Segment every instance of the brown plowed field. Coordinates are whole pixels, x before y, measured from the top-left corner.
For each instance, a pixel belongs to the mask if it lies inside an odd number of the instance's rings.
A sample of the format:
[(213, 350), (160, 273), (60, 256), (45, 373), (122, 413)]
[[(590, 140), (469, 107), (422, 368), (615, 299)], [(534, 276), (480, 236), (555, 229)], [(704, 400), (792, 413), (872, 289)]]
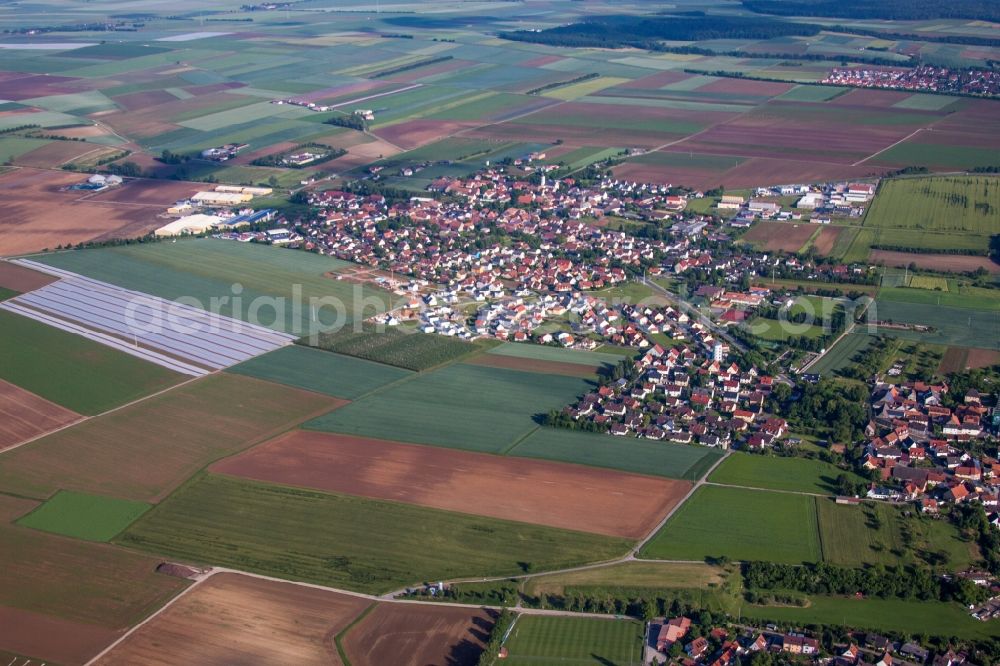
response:
[(94, 160), (120, 153), (120, 149), (113, 147), (81, 142), (65, 141), (54, 141), (33, 150), (18, 157), (14, 161), (15, 165), (42, 168), (56, 168), (86, 156), (87, 160)]
[(77, 91), (70, 85), (79, 79), (58, 76), (11, 72), (4, 72), (5, 77), (0, 80), (0, 99), (15, 101), (53, 95), (72, 93)]
[(0, 175), (0, 196), (3, 200), (3, 213), (0, 217), (0, 256), (8, 256), (33, 252), (63, 244), (81, 242), (101, 237), (126, 237), (142, 235), (162, 225), (163, 221), (156, 218), (156, 212), (146, 208), (110, 204), (87, 199), (81, 191), (62, 191), (66, 186), (85, 181), (86, 175), (57, 171), (45, 171), (28, 168), (22, 168)]
[(0, 606), (0, 649), (68, 665), (85, 663), (117, 638), (121, 632), (86, 623), (71, 621), (13, 608)]
[(212, 471), (251, 479), (409, 503), (442, 509), (621, 537), (638, 538), (648, 533), (691, 487), (685, 482), (546, 461), (502, 457), (447, 449), (309, 431), (292, 431), (245, 453), (211, 465)]
[(921, 254), (872, 249), (869, 255), (869, 262), (896, 267), (904, 267), (914, 263), (919, 268), (947, 272), (970, 272), (983, 268), (994, 274), (1000, 273), (1000, 266), (989, 258), (984, 256), (941, 254)]
[(5, 381), (0, 380), (0, 451), (73, 422), (83, 417), (78, 414), (55, 404)]
[(887, 90), (861, 89), (853, 89), (846, 93), (838, 96), (826, 103), (841, 106), (865, 106), (881, 108), (888, 108), (910, 97), (913, 93)]
[(177, 97), (163, 90), (148, 90), (116, 96), (114, 102), (128, 111), (133, 111), (176, 101)]
[(799, 251), (805, 244), (816, 230), (816, 226), (808, 223), (773, 222), (758, 222), (741, 238), (769, 252), (780, 251), (792, 253)]
[(5, 261), (0, 261), (0, 287), (24, 293), (40, 288), (55, 281), (56, 277)]
[(462, 130), (471, 128), (481, 125), (481, 122), (465, 122), (441, 120), (410, 120), (375, 130), (375, 134), (384, 140), (408, 150), (454, 134)]
[(353, 666), (476, 666), (495, 621), (490, 612), (482, 609), (406, 604), (383, 603), (379, 605), (341, 639), (345, 653)]
[(794, 84), (788, 83), (733, 79), (729, 78), (722, 78), (695, 89), (700, 93), (712, 92), (768, 96), (775, 96), (783, 94), (792, 88)]
[(209, 185), (186, 182), (167, 182), (156, 180), (131, 180), (121, 186), (109, 189), (94, 196), (91, 201), (102, 203), (122, 203), (126, 204), (152, 206), (157, 209), (173, 205), (176, 201), (190, 197), (200, 190), (213, 188)]
[(848, 180), (876, 176), (888, 171), (888, 167), (878, 167), (868, 164), (854, 166), (817, 161), (759, 157), (755, 157), (724, 173), (721, 178), (707, 184), (702, 187), (713, 187), (721, 183), (732, 188), (752, 187), (768, 185), (779, 185), (800, 182), (820, 182), (832, 180)]
[(469, 364), (526, 371), (577, 377), (592, 378), (595, 374), (595, 367), (574, 363), (551, 361), (546, 361), (495, 354), (482, 354), (464, 362)]
[(845, 227), (838, 227), (824, 226), (819, 235), (814, 241), (813, 246), (820, 255), (825, 256), (830, 254), (838, 238), (844, 231)]
[(1000, 351), (978, 348), (970, 348), (967, 353), (966, 364), (967, 368), (972, 369), (982, 368), (1000, 364)]
[(219, 573), (202, 582), (96, 662), (103, 665), (142, 666), (164, 665), (213, 666), (219, 664), (273, 666), (342, 665), (333, 638), (372, 602), (366, 599), (293, 584), (266, 580), (230, 573)]

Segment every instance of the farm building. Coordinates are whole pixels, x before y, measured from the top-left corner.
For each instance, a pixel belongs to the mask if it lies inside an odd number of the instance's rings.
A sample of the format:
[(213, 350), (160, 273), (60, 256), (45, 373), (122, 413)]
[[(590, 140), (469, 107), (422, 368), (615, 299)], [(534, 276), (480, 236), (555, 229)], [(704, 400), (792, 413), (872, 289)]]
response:
[(246, 194), (252, 197), (269, 195), (274, 191), (271, 187), (266, 187), (242, 186), (226, 185), (217, 185), (214, 192), (223, 193)]
[(243, 203), (249, 202), (253, 198), (253, 194), (230, 192), (215, 192), (199, 191), (192, 197), (192, 201), (205, 205), (212, 206), (236, 206)]
[(215, 215), (195, 214), (177, 219), (162, 227), (155, 230), (154, 234), (159, 237), (166, 237), (183, 235), (188, 234), (199, 234), (219, 225), (223, 219)]
[(726, 209), (732, 210), (741, 208), (744, 203), (743, 197), (734, 195), (723, 195), (717, 205), (717, 208), (721, 210)]

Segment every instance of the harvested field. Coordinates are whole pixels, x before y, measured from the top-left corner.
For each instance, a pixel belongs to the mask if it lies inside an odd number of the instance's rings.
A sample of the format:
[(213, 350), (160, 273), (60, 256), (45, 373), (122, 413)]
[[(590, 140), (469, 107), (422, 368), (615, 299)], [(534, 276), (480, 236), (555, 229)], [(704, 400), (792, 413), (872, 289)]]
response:
[(545, 361), (509, 356), (489, 354), (484, 354), (472, 358), (466, 363), (476, 365), (549, 374), (556, 374), (574, 377), (591, 378), (595, 376), (595, 372), (592, 366), (554, 361)]
[(216, 374), (49, 436), (6, 454), (0, 461), (0, 482), (8, 491), (43, 498), (62, 488), (148, 501), (155, 500), (185, 481), (190, 475), (213, 460), (230, 455), (268, 437), (276, 435), (304, 419), (344, 403), (335, 399), (251, 378), (228, 374)]
[(349, 436), (295, 430), (240, 455), (214, 464), (210, 471), (263, 481), (415, 504), (423, 506), (615, 536), (638, 538), (648, 533), (691, 487), (687, 482), (603, 470), (560, 463), (493, 456)]
[(48, 401), (5, 381), (0, 380), (0, 451), (74, 422), (82, 418), (79, 414)]
[(397, 666), (476, 666), (494, 623), (493, 612), (482, 609), (388, 604), (379, 605), (341, 639), (344, 651), (353, 666), (383, 666), (388, 663)]
[(130, 112), (149, 107), (153, 107), (172, 102), (178, 100), (175, 96), (163, 90), (149, 90), (121, 95), (114, 98), (115, 103)]
[(117, 638), (122, 632), (88, 623), (58, 618), (43, 614), (4, 606), (0, 606), (0, 649), (63, 664), (76, 664), (85, 663)]
[(829, 103), (833, 105), (844, 106), (866, 106), (880, 108), (889, 108), (909, 98), (912, 93), (887, 90), (861, 89), (854, 89), (833, 99)]
[(22, 293), (28, 292), (54, 282), (58, 278), (54, 276), (6, 261), (0, 261), (0, 287)]
[(75, 78), (45, 74), (32, 74), (13, 72), (3, 74), (12, 76), (0, 81), (0, 98), (12, 101), (17, 101), (53, 95), (70, 94), (78, 91), (71, 84), (80, 80)]
[(980, 256), (949, 254), (933, 254), (913, 253), (873, 249), (868, 256), (869, 262), (895, 267), (906, 267), (912, 263), (923, 269), (946, 272), (973, 272), (982, 268), (994, 274), (1000, 274), (1000, 266), (988, 257)]
[(946, 351), (941, 360), (938, 370), (939, 373), (944, 374), (959, 372), (965, 369), (969, 352), (968, 348), (950, 346)]
[(455, 134), (463, 130), (473, 128), (483, 124), (480, 122), (418, 119), (406, 121), (377, 129), (376, 134), (383, 140), (406, 150), (410, 150)]
[(19, 166), (43, 168), (54, 168), (84, 158), (89, 161), (116, 154), (120, 152), (118, 148), (83, 142), (67, 141), (54, 141), (19, 156), (13, 162)]
[(972, 348), (968, 350), (968, 355), (966, 359), (966, 367), (971, 369), (987, 367), (1000, 364), (1000, 351), (978, 348)]
[(791, 253), (798, 252), (809, 240), (817, 230), (817, 226), (806, 223), (774, 222), (757, 222), (741, 239), (756, 246), (762, 250), (770, 252), (779, 251)]
[(140, 179), (127, 182), (121, 186), (109, 189), (92, 197), (92, 201), (104, 203), (117, 203), (152, 206), (159, 208), (173, 205), (176, 201), (190, 197), (200, 190), (212, 188), (204, 184), (170, 181)]
[(64, 187), (86, 180), (84, 175), (71, 173), (22, 168), (0, 175), (0, 195), (4, 200), (4, 214), (0, 224), (0, 255), (7, 256), (33, 252), (63, 244), (83, 242), (97, 238), (126, 237), (142, 235), (162, 225), (155, 212), (146, 209), (119, 206), (89, 199), (74, 191), (61, 191)]
[(819, 235), (813, 242), (812, 246), (820, 256), (826, 256), (831, 253), (840, 235), (845, 231), (845, 227), (824, 226)]
[(184, 664), (189, 665), (235, 664), (276, 665), (343, 664), (333, 643), (333, 638), (372, 602), (366, 599), (287, 583), (259, 579), (232, 573), (218, 573), (199, 584), (97, 662), (103, 665), (144, 666)]
[(796, 85), (791, 83), (745, 80), (729, 78), (721, 78), (696, 88), (698, 93), (713, 93), (711, 92), (747, 95), (755, 95), (771, 97), (783, 94)]

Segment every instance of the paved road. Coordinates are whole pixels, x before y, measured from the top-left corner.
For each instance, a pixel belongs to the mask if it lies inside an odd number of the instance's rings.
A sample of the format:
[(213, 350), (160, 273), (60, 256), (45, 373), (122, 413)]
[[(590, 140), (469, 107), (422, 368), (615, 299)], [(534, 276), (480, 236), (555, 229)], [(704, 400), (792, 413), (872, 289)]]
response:
[(729, 343), (731, 347), (740, 350), (743, 354), (748, 351), (745, 346), (726, 331), (700, 312), (699, 310), (677, 295), (643, 276), (640, 281), (675, 306), (710, 329), (715, 335)]

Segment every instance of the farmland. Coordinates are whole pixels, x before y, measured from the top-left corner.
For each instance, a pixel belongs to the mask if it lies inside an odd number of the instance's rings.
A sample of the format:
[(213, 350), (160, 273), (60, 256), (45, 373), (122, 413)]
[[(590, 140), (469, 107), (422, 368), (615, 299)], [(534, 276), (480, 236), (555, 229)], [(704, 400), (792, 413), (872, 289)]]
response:
[(231, 372), (317, 392), (336, 397), (353, 400), (381, 387), (409, 376), (410, 372), (385, 365), (300, 346), (288, 346), (229, 368)]
[(0, 460), (0, 480), (7, 491), (43, 498), (61, 488), (144, 501), (153, 500), (180, 484), (207, 463), (247, 447), (341, 402), (332, 398), (237, 375), (215, 374), (117, 411), (87, 421), (71, 429), (58, 432), (6, 453)]
[(78, 414), (46, 400), (5, 381), (0, 380), (0, 451), (74, 422), (81, 418)]
[(381, 330), (366, 325), (362, 330), (355, 330), (345, 327), (331, 333), (321, 333), (313, 344), (321, 349), (416, 371), (426, 370), (477, 351), (479, 346), (458, 339), (432, 334), (407, 333), (396, 328)]
[(930, 331), (924, 332), (883, 327), (878, 329), (881, 334), (932, 344), (952, 345), (1000, 350), (1000, 341), (995, 333), (1000, 317), (1000, 311), (995, 310), (949, 307), (944, 305), (929, 307), (925, 304), (901, 302), (879, 298), (868, 313), (870, 318), (877, 316), (878, 321), (915, 324), (932, 327)]
[(416, 505), (622, 537), (639, 538), (646, 535), (688, 490), (688, 483), (631, 474), (606, 472), (584, 467), (540, 461), (530, 461), (351, 437), (304, 431), (296, 431), (212, 466), (211, 471), (263, 481), (407, 503)]
[(298, 335), (343, 325), (386, 307), (389, 296), (381, 290), (336, 280), (326, 275), (343, 268), (346, 264), (332, 258), (264, 246), (213, 239), (198, 239), (169, 243), (157, 243), (59, 253), (37, 257), (40, 262), (102, 281), (169, 300), (183, 299), (182, 303)]
[(108, 541), (128, 526), (132, 522), (150, 508), (148, 504), (108, 497), (65, 491), (60, 491), (36, 509), (17, 521), (18, 525), (78, 538), (94, 541)]
[(822, 556), (814, 500), (810, 496), (713, 486), (703, 486), (674, 514), (661, 531), (643, 548), (641, 555), (646, 558), (699, 560), (708, 557), (726, 556), (732, 559), (776, 561), (793, 564), (819, 561)]
[(518, 618), (506, 644), (509, 656), (505, 661), (514, 664), (537, 664), (547, 666), (570, 663), (582, 665), (587, 664), (624, 666), (634, 663), (642, 648), (644, 625), (633, 620), (560, 617), (546, 617), (525, 615)]
[(551, 594), (564, 595), (572, 591), (625, 590), (629, 591), (684, 588), (695, 589), (724, 584), (730, 574), (721, 568), (704, 563), (650, 562), (636, 562), (632, 561), (611, 566), (572, 572), (558, 573), (525, 579), (523, 589), (529, 595)]
[[(296, 489), (206, 475), (196, 478), (144, 516), (115, 540), (123, 545), (189, 561), (232, 566), (251, 571), (361, 591), (383, 592), (422, 580), (440, 580), (460, 576), (508, 575), (530, 570), (544, 570), (609, 559), (624, 554), (628, 541), (362, 498)], [(321, 532), (313, 528), (317, 523), (325, 526)]]
[(867, 334), (855, 332), (845, 336), (818, 361), (809, 368), (810, 372), (818, 373), (824, 376), (834, 375), (851, 365), (856, 356), (867, 348), (871, 343), (873, 338)]
[(852, 483), (860, 483), (864, 481), (853, 472), (845, 471), (829, 463), (797, 457), (778, 457), (754, 455), (738, 453), (728, 457), (710, 476), (710, 481), (723, 484), (778, 490), (825, 494), (836, 494), (836, 479), (841, 474), (845, 474)]
[(307, 423), (306, 428), (390, 440), (427, 444), (484, 452), (500, 453), (537, 427), (533, 417), (564, 406), (586, 390), (588, 384), (580, 379), (556, 375), (546, 375), (463, 364), (455, 364), (405, 381)]
[(875, 242), (890, 247), (905, 247), (931, 252), (938, 250), (959, 249), (979, 250), (985, 255), (990, 233), (995, 233), (1000, 223), (1000, 179), (988, 176), (973, 177), (952, 177), (892, 179), (883, 182), (864, 222), (865, 226), (875, 229)]
[(344, 652), (353, 666), (380, 666), (391, 663), (403, 666), (422, 666), (426, 664), (454, 664), (458, 666), (477, 663), (493, 624), (495, 611), (440, 607), (420, 607), (401, 604), (379, 604), (339, 639)]
[[(210, 664), (219, 662), (268, 664), (289, 663), (316, 665), (323, 664), (342, 664), (332, 643), (332, 636), (346, 628), (371, 602), (365, 599), (287, 583), (263, 580), (235, 574), (219, 573), (200, 583), (153, 620), (131, 635), (97, 662), (103, 666), (141, 664)], [(162, 649), (165, 644), (171, 645), (169, 652)]]
[(816, 498), (824, 561), (841, 566), (860, 566), (866, 564), (894, 565), (900, 562), (918, 562), (940, 553), (947, 566), (960, 568), (968, 566), (974, 548), (973, 544), (962, 541), (956, 528), (946, 521), (908, 516), (902, 508), (880, 503), (867, 503), (860, 506), (837, 505), (832, 500)]
[(805, 223), (773, 222), (757, 222), (741, 239), (752, 244), (765, 251), (778, 251), (794, 253), (804, 248), (813, 236), (820, 231), (819, 227)]
[(182, 375), (84, 338), (10, 312), (0, 311), (0, 328), (5, 332), (0, 341), (0, 378), (75, 412), (88, 415), (97, 414), (173, 385), (182, 380)]

